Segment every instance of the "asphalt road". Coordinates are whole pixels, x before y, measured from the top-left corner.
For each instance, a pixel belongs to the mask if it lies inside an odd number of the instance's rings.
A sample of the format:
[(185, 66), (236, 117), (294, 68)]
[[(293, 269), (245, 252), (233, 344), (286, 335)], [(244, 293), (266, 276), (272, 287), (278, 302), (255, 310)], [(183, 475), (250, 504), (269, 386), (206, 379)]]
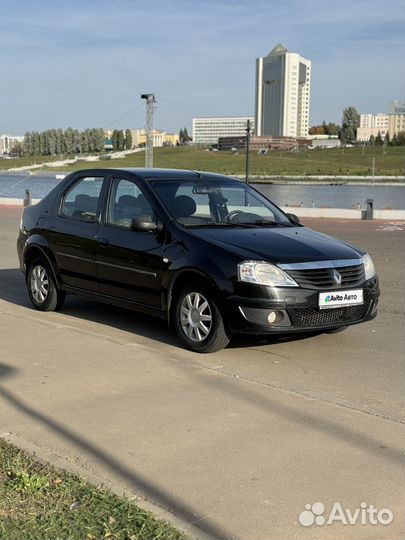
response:
[[(30, 308), (15, 250), (19, 210), (4, 207), (0, 209), (0, 431), (21, 446), (38, 452), (39, 456), (79, 471), (118, 490), (125, 489), (172, 513), (182, 523), (192, 523), (206, 535), (219, 538), (263, 539), (268, 538), (403, 538), (403, 465), (404, 225), (399, 223), (321, 220), (302, 220), (309, 226), (366, 248), (373, 257), (381, 279), (382, 295), (378, 319), (334, 335), (325, 334), (278, 339), (235, 338), (228, 349), (212, 355), (198, 355), (182, 349), (163, 322), (127, 311), (69, 297), (61, 313), (40, 313)], [(297, 518), (308, 503), (323, 502), (327, 518), (335, 502), (354, 512), (363, 503), (394, 512), (392, 524), (333, 523), (303, 527)]]

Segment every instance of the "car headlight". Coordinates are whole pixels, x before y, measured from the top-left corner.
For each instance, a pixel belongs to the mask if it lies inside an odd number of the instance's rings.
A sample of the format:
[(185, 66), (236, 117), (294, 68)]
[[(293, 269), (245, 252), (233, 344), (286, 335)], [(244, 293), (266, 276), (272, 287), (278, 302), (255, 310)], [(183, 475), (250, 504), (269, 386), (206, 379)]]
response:
[(375, 276), (376, 274), (375, 267), (373, 262), (372, 259), (369, 254), (362, 255), (362, 259), (364, 267), (365, 275), (365, 279), (368, 280)]
[(239, 281), (278, 287), (298, 287), (299, 285), (286, 273), (275, 265), (269, 263), (258, 261), (245, 261), (238, 264), (238, 277)]

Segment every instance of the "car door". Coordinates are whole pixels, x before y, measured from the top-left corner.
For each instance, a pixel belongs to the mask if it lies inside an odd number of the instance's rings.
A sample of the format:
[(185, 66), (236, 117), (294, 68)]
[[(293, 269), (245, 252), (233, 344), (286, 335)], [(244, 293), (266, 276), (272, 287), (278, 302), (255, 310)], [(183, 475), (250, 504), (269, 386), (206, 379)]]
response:
[(161, 234), (155, 231), (136, 231), (131, 229), (131, 223), (133, 218), (147, 215), (153, 218), (155, 213), (139, 184), (134, 180), (124, 175), (120, 177), (111, 178), (107, 207), (98, 231), (98, 246), (96, 256), (97, 273), (100, 286), (100, 292), (106, 295), (160, 309), (162, 305), (161, 298), (161, 267), (164, 242)]
[(104, 179), (103, 175), (82, 175), (73, 181), (60, 196), (53, 216), (49, 219), (46, 233), (49, 245), (55, 256), (59, 269), (63, 285), (68, 287), (95, 292), (98, 292), (95, 262), (97, 242), (96, 237), (99, 224), (101, 195)]

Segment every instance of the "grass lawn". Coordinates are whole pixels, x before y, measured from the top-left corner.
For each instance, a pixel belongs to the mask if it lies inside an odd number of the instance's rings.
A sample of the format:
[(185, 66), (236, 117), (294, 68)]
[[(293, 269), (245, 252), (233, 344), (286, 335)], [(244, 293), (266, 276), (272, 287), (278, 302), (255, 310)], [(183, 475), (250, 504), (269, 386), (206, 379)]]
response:
[(3, 170), (16, 167), (26, 166), (59, 160), (59, 156), (28, 156), (30, 157), (25, 157), (13, 159), (0, 159), (0, 170)]
[(127, 498), (120, 497), (107, 490), (92, 486), (79, 477), (40, 463), (0, 438), (0, 538), (5, 540), (56, 539), (90, 540), (109, 539), (131, 540), (172, 539), (185, 539), (184, 535), (165, 522), (154, 517), (150, 512), (142, 510), (134, 502)]
[[(364, 147), (364, 156), (362, 148), (326, 149), (304, 150), (298, 153), (282, 152), (269, 152), (266, 156), (251, 151), (250, 168), (250, 175), (329, 175), (337, 176), (354, 175), (372, 175), (372, 160), (375, 158), (375, 175), (404, 175), (404, 147), (387, 147), (384, 154), (383, 147)], [(154, 167), (177, 168), (212, 171), (227, 174), (236, 174), (243, 175), (245, 171), (245, 156), (243, 152), (237, 155), (227, 152), (209, 152), (202, 149), (191, 147), (167, 147), (154, 149)], [(143, 167), (145, 160), (145, 152), (139, 152), (128, 156), (122, 159), (104, 160), (97, 162), (80, 162), (58, 169), (58, 171), (72, 171), (86, 168), (109, 167)], [(6, 161), (8, 168), (22, 165), (19, 160), (0, 160), (0, 168), (5, 166)], [(22, 158), (26, 161), (44, 162), (48, 158)], [(57, 172), (52, 168), (38, 170), (38, 174), (44, 170)]]

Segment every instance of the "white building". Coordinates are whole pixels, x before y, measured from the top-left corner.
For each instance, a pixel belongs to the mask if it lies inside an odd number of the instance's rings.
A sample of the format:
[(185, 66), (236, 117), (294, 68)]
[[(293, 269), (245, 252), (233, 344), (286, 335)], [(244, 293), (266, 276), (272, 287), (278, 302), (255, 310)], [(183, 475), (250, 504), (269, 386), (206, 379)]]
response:
[[(136, 147), (142, 144), (146, 144), (146, 130), (143, 128), (139, 129), (131, 129), (132, 139), (133, 145)], [(165, 132), (156, 129), (152, 131), (153, 147), (163, 147)]]
[[(175, 146), (179, 141), (179, 136), (176, 134), (168, 133), (164, 131), (155, 129), (152, 132), (153, 147), (162, 147), (168, 145)], [(146, 131), (143, 127), (138, 129), (130, 129), (132, 137), (132, 146), (137, 147), (140, 145), (145, 145), (147, 137), (146, 135)], [(109, 139), (112, 135), (112, 130), (106, 131), (106, 135)]]
[(383, 113), (379, 113), (375, 115), (369, 114), (360, 114), (360, 123), (359, 128), (377, 128), (386, 129), (388, 128), (389, 118), (387, 114)]
[(391, 114), (389, 116), (389, 126), (388, 131), (391, 138), (391, 139), (401, 133), (405, 132), (405, 112), (401, 112), (403, 113), (399, 113)]
[(260, 136), (277, 136), (304, 137), (308, 136), (310, 99), (311, 71), (311, 62), (296, 53), (290, 52), (279, 43), (267, 56), (258, 58), (256, 62), (256, 104), (255, 108), (256, 134)]
[(248, 117), (241, 116), (237, 117), (205, 117), (193, 118), (192, 131), (193, 144), (218, 144), (218, 137), (244, 136), (246, 133), (247, 121), (250, 120), (251, 128), (251, 133), (253, 133), (255, 125), (253, 117)]
[(365, 142), (370, 140), (371, 136), (377, 137), (379, 132), (382, 138), (384, 138), (389, 130), (389, 115), (383, 113), (379, 113), (375, 115), (371, 114), (361, 114), (359, 126), (357, 130), (356, 140)]
[(388, 132), (390, 138), (392, 138), (405, 130), (405, 104), (395, 100), (391, 105), (389, 114), (379, 113), (375, 115), (371, 114), (361, 114), (359, 127), (357, 130), (357, 140), (366, 142), (369, 141), (371, 136), (376, 137), (380, 134), (383, 139)]
[(311, 140), (311, 148), (336, 148), (341, 146), (341, 142), (337, 135), (329, 135), (317, 134), (315, 135), (308, 135), (307, 139)]
[(6, 155), (11, 153), (13, 149), (18, 143), (22, 144), (24, 140), (24, 136), (16, 136), (4, 135), (0, 135), (0, 155)]

